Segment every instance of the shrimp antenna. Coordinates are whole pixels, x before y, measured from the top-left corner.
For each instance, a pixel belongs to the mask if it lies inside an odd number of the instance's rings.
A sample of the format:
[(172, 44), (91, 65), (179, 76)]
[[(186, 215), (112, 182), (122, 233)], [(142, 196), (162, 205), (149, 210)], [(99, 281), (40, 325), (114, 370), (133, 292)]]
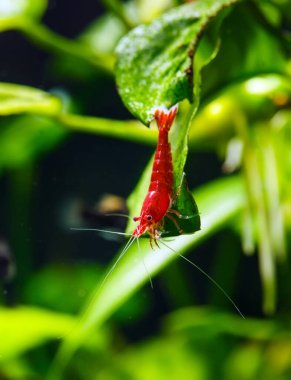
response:
[(106, 216), (115, 216), (124, 217), (129, 219), (132, 220), (133, 218), (128, 215), (120, 213), (107, 213), (103, 215)]
[(144, 260), (142, 255), (139, 239), (137, 236), (138, 251), (140, 255), (141, 259), (143, 263), (143, 265), (148, 276), (151, 287), (153, 290), (153, 284), (151, 276), (147, 268)]
[(109, 270), (99, 286), (98, 293), (100, 292), (109, 276), (110, 276), (116, 267), (117, 265), (123, 257), (126, 252), (130, 247), (133, 243), (136, 238), (135, 236), (132, 236), (128, 241), (117, 259)]
[(106, 233), (119, 235), (126, 236), (132, 236), (131, 234), (127, 233), (126, 233), (115, 231), (106, 230), (93, 228), (70, 228), (71, 230), (78, 231), (91, 231), (104, 232)]
[(231, 298), (221, 286), (208, 274), (200, 267), (189, 259), (175, 251), (172, 247), (168, 246), (164, 241), (160, 240), (161, 243), (169, 249), (177, 254), (183, 259), (193, 266), (197, 269), (213, 283), (224, 295), (230, 302), (234, 307), (242, 318), (245, 319), (245, 317), (233, 300)]

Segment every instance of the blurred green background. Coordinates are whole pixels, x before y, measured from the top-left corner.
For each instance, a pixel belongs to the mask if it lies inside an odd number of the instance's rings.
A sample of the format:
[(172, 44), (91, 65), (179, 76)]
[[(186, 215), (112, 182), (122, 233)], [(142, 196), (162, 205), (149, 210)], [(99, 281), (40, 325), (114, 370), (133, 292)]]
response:
[[(115, 79), (115, 48), (120, 38), (137, 25), (153, 20), (169, 9), (180, 6), (185, 2), (176, 0), (134, 0), (123, 2), (116, 0), (84, 0), (75, 4), (68, 0), (0, 0), (0, 263), (0, 380), (65, 379), (89, 380), (138, 379), (166, 379), (291, 380), (291, 270), (290, 266), (291, 182), (291, 4), (290, 0), (246, 1), (230, 7), (224, 15), (221, 27), (207, 30), (196, 56), (200, 60), (206, 47), (216, 41), (212, 60), (201, 72), (201, 96), (199, 108), (190, 128), (188, 157), (185, 169), (189, 186), (193, 191), (201, 213), (202, 229), (198, 234), (180, 237), (168, 244), (197, 264), (217, 281), (236, 303), (247, 319), (241, 318), (226, 297), (202, 274), (165, 247), (152, 251), (146, 238), (140, 241), (147, 270), (154, 276), (152, 289), (135, 244), (131, 247), (100, 291), (100, 284), (125, 241), (122, 237), (90, 232), (73, 231), (72, 227), (92, 227), (124, 231), (127, 223), (122, 218), (104, 216), (108, 212), (125, 212), (141, 205), (138, 189), (147, 185), (143, 172), (154, 151), (157, 131), (145, 127), (129, 113), (118, 95)], [(180, 124), (190, 108), (184, 101), (180, 106)]]

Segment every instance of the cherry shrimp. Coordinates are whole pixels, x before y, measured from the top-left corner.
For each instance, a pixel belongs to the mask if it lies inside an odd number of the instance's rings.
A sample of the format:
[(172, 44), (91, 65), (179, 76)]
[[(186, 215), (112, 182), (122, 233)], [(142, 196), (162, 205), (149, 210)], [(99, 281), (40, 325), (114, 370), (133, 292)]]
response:
[[(209, 279), (227, 298), (242, 317), (245, 318), (235, 303), (219, 284), (199, 266), (184, 256), (176, 252), (161, 239), (163, 231), (164, 223), (165, 218), (170, 218), (180, 233), (184, 234), (179, 226), (174, 215), (179, 218), (188, 219), (194, 216), (184, 216), (177, 211), (171, 208), (175, 200), (179, 195), (181, 184), (175, 194), (174, 189), (174, 185), (173, 164), (169, 134), (179, 107), (175, 105), (168, 110), (161, 107), (156, 109), (154, 115), (158, 128), (158, 141), (154, 159), (149, 187), (141, 208), (140, 215), (132, 219), (139, 223), (131, 234), (90, 228), (82, 230), (104, 232), (126, 236), (130, 236), (130, 238), (119, 256), (103, 280), (100, 286), (100, 291), (109, 276), (114, 270), (126, 252), (136, 239), (138, 246), (139, 253), (140, 251), (139, 237), (147, 233), (149, 235), (151, 248), (153, 249), (152, 240), (159, 247), (157, 240), (166, 247), (174, 252), (197, 269)], [(144, 266), (149, 278), (151, 286), (153, 287), (150, 275), (143, 260)], [(129, 216), (121, 214), (109, 214), (111, 215), (124, 216), (130, 218)]]
[(171, 213), (178, 214), (178, 211), (170, 209), (175, 198), (173, 188), (174, 179), (173, 174), (173, 163), (170, 143), (168, 137), (170, 129), (172, 125), (178, 109), (177, 104), (168, 110), (161, 108), (157, 109), (154, 116), (157, 124), (159, 133), (157, 146), (154, 159), (150, 183), (147, 194), (142, 205), (140, 216), (134, 218), (134, 221), (140, 222), (131, 235), (138, 237), (147, 232), (150, 237), (150, 243), (152, 247), (152, 238), (157, 245), (157, 239), (159, 239), (163, 230), (163, 222), (165, 217), (169, 217), (179, 229), (176, 220), (172, 217)]

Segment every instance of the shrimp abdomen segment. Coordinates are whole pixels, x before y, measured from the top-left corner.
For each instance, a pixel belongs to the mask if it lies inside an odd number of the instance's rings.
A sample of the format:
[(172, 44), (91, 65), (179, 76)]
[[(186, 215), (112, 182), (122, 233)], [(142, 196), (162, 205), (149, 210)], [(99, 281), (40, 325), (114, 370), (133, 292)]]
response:
[(170, 145), (167, 140), (161, 143), (161, 139), (159, 136), (159, 140), (155, 157), (152, 172), (150, 184), (149, 191), (157, 191), (161, 188), (165, 187), (166, 191), (167, 189), (171, 194), (173, 186), (173, 170), (171, 150)]
[(162, 107), (157, 109), (156, 108), (155, 115), (154, 114), (159, 130), (159, 131), (164, 130), (169, 131), (173, 123), (173, 122), (178, 110), (178, 107), (179, 106), (175, 105), (168, 110)]
[(158, 142), (154, 160), (149, 191), (159, 191), (161, 190), (168, 191), (170, 197), (173, 189), (173, 165), (172, 160), (171, 147), (169, 142), (168, 137), (169, 132), (174, 120), (174, 118), (177, 112), (177, 106), (173, 106), (170, 110), (166, 111), (163, 109), (157, 109), (155, 113), (155, 117), (158, 127), (159, 131)]

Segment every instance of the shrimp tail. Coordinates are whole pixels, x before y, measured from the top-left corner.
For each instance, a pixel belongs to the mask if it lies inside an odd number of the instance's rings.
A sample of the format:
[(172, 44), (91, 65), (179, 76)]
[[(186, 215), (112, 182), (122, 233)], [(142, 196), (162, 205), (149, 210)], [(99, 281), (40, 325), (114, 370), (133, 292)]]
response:
[(173, 123), (173, 122), (178, 110), (178, 104), (172, 106), (169, 110), (163, 107), (157, 108), (154, 115), (159, 131), (165, 130), (163, 131), (169, 132), (170, 129)]

